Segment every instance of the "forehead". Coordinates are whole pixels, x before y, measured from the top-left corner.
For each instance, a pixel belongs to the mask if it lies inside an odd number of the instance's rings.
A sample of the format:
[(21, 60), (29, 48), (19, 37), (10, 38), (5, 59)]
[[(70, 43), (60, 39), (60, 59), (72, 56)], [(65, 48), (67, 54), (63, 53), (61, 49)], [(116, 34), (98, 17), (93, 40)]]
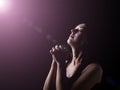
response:
[(83, 23), (78, 25), (74, 28), (80, 30), (85, 28), (87, 26)]

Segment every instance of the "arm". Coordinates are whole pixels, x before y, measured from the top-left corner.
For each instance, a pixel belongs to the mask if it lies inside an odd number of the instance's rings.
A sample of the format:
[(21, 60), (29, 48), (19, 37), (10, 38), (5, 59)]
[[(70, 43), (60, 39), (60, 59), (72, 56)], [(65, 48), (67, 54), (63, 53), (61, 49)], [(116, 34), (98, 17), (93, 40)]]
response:
[(96, 64), (92, 63), (94, 64), (89, 64), (83, 71), (80, 77), (74, 82), (71, 90), (90, 90), (95, 84), (100, 82), (102, 77), (103, 72), (101, 66), (97, 64)]
[(46, 79), (45, 82), (43, 89), (44, 90), (50, 90), (51, 84), (52, 80), (53, 81), (55, 75), (56, 82), (55, 85), (56, 83), (55, 87), (56, 85), (56, 90), (62, 90), (61, 76), (61, 72), (60, 61), (59, 63), (57, 59), (61, 59), (61, 57), (59, 57), (59, 53), (60, 54), (62, 49), (64, 49), (60, 46), (57, 45), (51, 49), (50, 52), (52, 56), (53, 61), (52, 62), (50, 70)]
[(61, 68), (59, 63), (57, 61), (57, 69), (56, 82), (56, 90), (62, 90), (62, 87), (61, 76), (62, 78), (61, 73)]
[(51, 68), (50, 69), (47, 77), (44, 84), (43, 90), (50, 90), (51, 85), (55, 74), (56, 68), (56, 62), (53, 55), (52, 56), (53, 60), (52, 61)]
[(63, 90), (62, 81), (62, 72), (63, 64), (60, 62), (62, 61), (66, 58), (63, 57), (65, 57), (64, 53), (65, 55), (64, 50), (64, 49), (61, 45), (57, 46), (59, 45), (56, 45), (53, 50), (54, 50), (54, 53), (57, 66), (56, 79), (56, 90)]

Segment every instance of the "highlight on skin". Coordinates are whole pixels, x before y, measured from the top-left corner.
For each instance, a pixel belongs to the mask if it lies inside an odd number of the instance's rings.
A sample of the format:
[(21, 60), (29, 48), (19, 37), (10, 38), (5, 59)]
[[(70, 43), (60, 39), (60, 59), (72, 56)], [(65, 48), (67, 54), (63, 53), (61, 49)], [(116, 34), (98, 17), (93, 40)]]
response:
[[(73, 77), (75, 78), (74, 75), (76, 75), (80, 67), (82, 67), (82, 62), (84, 61), (83, 57), (84, 53), (83, 54), (84, 48), (84, 47), (86, 40), (86, 34), (85, 32), (86, 24), (83, 23), (78, 25), (73, 29), (71, 30), (71, 34), (69, 36), (67, 40), (67, 43), (71, 48), (72, 57), (68, 65), (65, 67), (64, 68), (66, 71), (66, 80), (70, 81), (69, 82), (67, 82), (66, 86), (63, 86), (62, 81), (62, 77), (64, 77), (62, 73), (65, 73), (62, 66), (63, 66), (60, 60), (61, 60), (62, 56), (59, 56), (59, 55), (63, 49), (64, 48), (60, 46), (62, 45), (57, 45), (53, 46), (51, 50), (50, 51), (52, 57), (52, 61), (50, 70), (44, 84), (43, 90), (50, 90), (51, 86), (51, 82), (53, 82), (53, 76), (55, 80), (56, 79), (54, 82), (55, 90), (64, 90), (63, 88), (67, 87), (67, 89), (69, 88), (71, 90), (92, 90), (90, 89), (96, 85), (96, 84), (101, 82), (103, 71), (102, 72), (102, 67), (98, 64), (94, 62), (88, 63), (83, 70), (78, 73), (79, 76), (78, 76), (76, 80), (72, 81), (72, 85), (68, 86), (71, 81), (67, 80), (70, 79)], [(62, 61), (64, 61), (63, 59)], [(84, 62), (83, 64), (85, 64)]]

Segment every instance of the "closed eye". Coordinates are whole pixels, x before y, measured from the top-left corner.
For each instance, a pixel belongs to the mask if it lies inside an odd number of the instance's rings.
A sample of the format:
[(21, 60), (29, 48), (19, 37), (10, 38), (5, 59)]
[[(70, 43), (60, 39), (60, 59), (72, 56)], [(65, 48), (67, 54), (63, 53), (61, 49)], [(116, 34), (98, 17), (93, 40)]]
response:
[(76, 33), (80, 30), (77, 29), (71, 29), (71, 33)]

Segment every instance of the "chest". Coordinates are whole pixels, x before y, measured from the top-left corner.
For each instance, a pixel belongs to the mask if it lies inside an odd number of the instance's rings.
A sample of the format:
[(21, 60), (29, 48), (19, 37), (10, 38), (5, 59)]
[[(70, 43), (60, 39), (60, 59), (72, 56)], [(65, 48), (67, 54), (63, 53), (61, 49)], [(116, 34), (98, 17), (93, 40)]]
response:
[(78, 69), (78, 68), (80, 65), (79, 64), (77, 65), (69, 64), (66, 69), (66, 77), (70, 78), (75, 74)]

